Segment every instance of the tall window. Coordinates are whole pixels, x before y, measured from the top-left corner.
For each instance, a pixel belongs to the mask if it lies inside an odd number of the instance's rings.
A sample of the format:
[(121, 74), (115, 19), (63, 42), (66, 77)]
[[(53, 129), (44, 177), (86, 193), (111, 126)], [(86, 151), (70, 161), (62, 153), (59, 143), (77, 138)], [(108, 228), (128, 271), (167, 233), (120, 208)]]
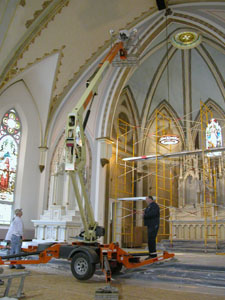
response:
[(10, 110), (6, 112), (1, 121), (0, 130), (0, 224), (9, 224), (11, 219), (12, 207), (14, 200), (15, 185), (16, 181), (16, 176), (18, 157), (19, 147), (21, 136), (21, 123), (19, 117), (17, 113), (14, 109), (10, 109)]
[[(212, 148), (222, 147), (222, 140), (221, 127), (216, 119), (211, 119), (206, 129), (206, 147), (207, 149)], [(211, 152), (213, 153), (208, 153), (207, 156), (220, 156), (221, 154), (221, 152)]]

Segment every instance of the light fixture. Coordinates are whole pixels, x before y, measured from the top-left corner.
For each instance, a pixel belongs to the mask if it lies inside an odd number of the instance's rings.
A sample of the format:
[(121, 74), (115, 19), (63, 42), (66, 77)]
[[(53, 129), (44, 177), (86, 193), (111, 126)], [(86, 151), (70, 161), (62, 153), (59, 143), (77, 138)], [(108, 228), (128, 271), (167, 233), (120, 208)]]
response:
[(178, 144), (180, 140), (178, 136), (172, 132), (170, 123), (169, 126), (166, 130), (165, 128), (163, 135), (160, 137), (158, 142), (163, 145), (173, 145)]
[[(169, 119), (169, 128), (164, 130), (165, 133), (159, 138), (158, 143), (164, 145), (174, 145), (178, 144), (180, 140), (178, 136), (172, 132), (170, 121), (171, 122)], [(167, 79), (168, 97), (168, 103), (170, 99), (169, 90), (169, 69), (168, 62), (169, 64), (168, 51), (168, 29), (167, 16), (171, 14), (172, 12), (171, 10), (167, 8), (165, 15), (166, 17), (166, 47), (167, 47), (166, 51), (167, 51), (166, 55), (167, 59), (167, 66), (166, 64), (167, 72)]]
[(180, 141), (178, 136), (176, 135), (168, 134), (170, 135), (164, 135), (159, 139), (159, 143), (163, 145), (174, 145), (179, 143), (179, 141)]

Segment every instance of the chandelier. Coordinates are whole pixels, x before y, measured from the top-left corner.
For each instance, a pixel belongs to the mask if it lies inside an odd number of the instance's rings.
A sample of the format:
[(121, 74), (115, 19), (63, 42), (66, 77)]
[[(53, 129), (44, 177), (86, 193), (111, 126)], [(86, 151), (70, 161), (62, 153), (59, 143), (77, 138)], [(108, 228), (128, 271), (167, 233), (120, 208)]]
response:
[(160, 144), (165, 145), (173, 145), (178, 144), (180, 140), (178, 136), (174, 134), (165, 134), (167, 135), (163, 135), (161, 138), (160, 136), (159, 142)]

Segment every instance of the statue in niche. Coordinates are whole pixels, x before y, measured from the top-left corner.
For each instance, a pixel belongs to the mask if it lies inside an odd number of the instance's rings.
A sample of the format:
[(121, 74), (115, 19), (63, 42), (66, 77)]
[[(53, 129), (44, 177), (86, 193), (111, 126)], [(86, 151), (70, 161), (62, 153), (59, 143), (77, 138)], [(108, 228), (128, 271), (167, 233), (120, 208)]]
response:
[(199, 205), (200, 199), (200, 186), (197, 157), (193, 157), (190, 161), (190, 159), (185, 159), (184, 157), (183, 164), (180, 165), (180, 172), (178, 184), (179, 208), (187, 206), (190, 207), (195, 208), (198, 203)]
[(188, 205), (193, 205), (193, 207), (195, 207), (197, 203), (197, 195), (198, 187), (196, 178), (195, 178), (190, 174), (186, 177), (185, 184), (185, 206)]

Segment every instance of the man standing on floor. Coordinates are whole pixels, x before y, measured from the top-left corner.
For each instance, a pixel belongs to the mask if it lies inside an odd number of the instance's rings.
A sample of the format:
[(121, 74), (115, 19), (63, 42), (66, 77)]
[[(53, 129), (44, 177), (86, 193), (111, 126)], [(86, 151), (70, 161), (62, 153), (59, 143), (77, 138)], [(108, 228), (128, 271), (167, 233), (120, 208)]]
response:
[[(21, 253), (21, 249), (23, 236), (23, 223), (22, 218), (21, 218), (23, 214), (22, 209), (16, 209), (15, 212), (15, 217), (12, 222), (6, 235), (5, 240), (10, 241), (11, 241), (11, 244), (10, 255), (17, 254)], [(12, 269), (14, 268), (19, 269), (25, 269), (25, 267), (21, 265), (17, 264), (19, 265), (9, 265), (9, 268)]]
[(158, 205), (154, 200), (152, 196), (147, 196), (146, 199), (147, 207), (145, 208), (143, 216), (144, 220), (144, 226), (147, 226), (148, 237), (148, 241), (149, 257), (147, 258), (152, 258), (157, 257), (156, 250), (156, 237), (158, 232), (160, 221), (160, 210)]

